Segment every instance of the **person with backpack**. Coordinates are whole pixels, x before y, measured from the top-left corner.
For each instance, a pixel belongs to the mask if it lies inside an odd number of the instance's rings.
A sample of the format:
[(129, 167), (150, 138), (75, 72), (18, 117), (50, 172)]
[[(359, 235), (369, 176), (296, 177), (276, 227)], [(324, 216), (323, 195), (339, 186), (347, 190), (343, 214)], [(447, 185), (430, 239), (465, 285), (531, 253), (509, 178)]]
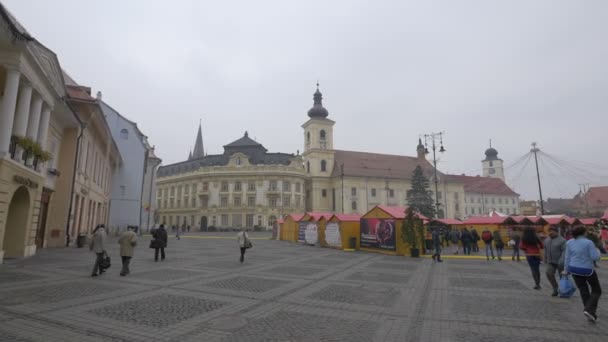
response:
[(246, 228), (243, 228), (237, 235), (237, 240), (239, 245), (240, 251), (240, 262), (243, 263), (244, 261), (245, 252), (247, 249), (252, 247), (252, 245), (248, 235), (247, 232)]
[(150, 248), (155, 249), (155, 262), (157, 262), (159, 255), (159, 250), (161, 255), (161, 261), (164, 261), (165, 257), (165, 248), (167, 247), (168, 237), (167, 231), (165, 229), (164, 224), (161, 224), (160, 227), (152, 231), (152, 237), (153, 239), (150, 243)]
[(566, 245), (566, 241), (563, 237), (559, 235), (557, 227), (553, 226), (549, 228), (549, 236), (544, 241), (544, 245), (545, 249), (544, 254), (544, 260), (546, 264), (546, 275), (549, 282), (553, 288), (552, 296), (558, 296), (558, 290), (559, 286), (555, 276), (556, 273), (560, 274), (563, 270), (564, 261)]
[(472, 242), (472, 252), (474, 252), (478, 253), (479, 251), (478, 241), (480, 240), (480, 237), (475, 228), (472, 228), (471, 230)]
[(481, 240), (484, 242), (485, 246), (485, 252), (488, 262), (490, 259), (490, 253), (491, 255), (493, 260), (495, 259), (494, 252), (492, 245), (493, 237), (492, 233), (490, 232), (488, 228), (485, 228), (481, 235)]
[(517, 262), (520, 262), (520, 243), (521, 239), (520, 235), (518, 231), (513, 230), (512, 234), (511, 235), (510, 245), (513, 249), (512, 257), (512, 261), (515, 261), (517, 256)]
[(459, 248), (460, 250), (459, 243), (459, 242), (461, 238), (461, 234), (459, 230), (455, 228), (453, 228), (450, 234), (450, 238), (453, 245), (454, 244), (456, 248), (456, 250), (454, 254), (459, 254)]
[(526, 227), (523, 232), (521, 239), (520, 245), (520, 249), (526, 253), (526, 258), (532, 273), (533, 279), (535, 283), (534, 290), (541, 290), (540, 281), (540, 264), (541, 260), (540, 258), (541, 252), (544, 247), (542, 241), (538, 237), (534, 228), (532, 227)]
[(471, 234), (468, 230), (467, 228), (464, 228), (461, 236), (461, 240), (463, 247), (463, 251), (464, 255), (470, 255), (471, 253), (471, 246), (473, 239)]
[(504, 246), (504, 241), (503, 241), (500, 233), (499, 230), (495, 230), (493, 234), (493, 240), (495, 245), (497, 257), (499, 261), (502, 261), (502, 257)]
[(590, 322), (597, 323), (597, 308), (601, 292), (601, 287), (598, 278), (597, 272), (593, 266), (593, 261), (598, 261), (600, 258), (600, 253), (592, 241), (585, 237), (586, 229), (583, 225), (572, 229), (573, 238), (566, 243), (565, 268), (566, 272), (572, 274), (575, 283), (580, 292), (584, 307), (584, 314)]

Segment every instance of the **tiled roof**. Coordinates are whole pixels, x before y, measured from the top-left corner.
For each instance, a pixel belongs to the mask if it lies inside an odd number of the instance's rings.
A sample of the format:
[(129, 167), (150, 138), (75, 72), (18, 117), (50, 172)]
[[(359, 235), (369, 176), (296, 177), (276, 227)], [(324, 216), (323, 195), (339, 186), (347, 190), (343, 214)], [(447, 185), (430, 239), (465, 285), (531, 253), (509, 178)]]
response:
[(89, 87), (74, 85), (66, 85), (67, 95), (68, 93), (69, 98), (76, 100), (90, 102), (94, 102), (97, 100), (96, 99), (90, 96), (91, 89)]
[(463, 221), (462, 221), (455, 219), (434, 219), (430, 220), (431, 224), (433, 222), (437, 222), (441, 223), (445, 225), (463, 225)]
[[(388, 214), (397, 219), (401, 219), (405, 218), (406, 214), (405, 213), (407, 209), (407, 207), (399, 206), (388, 206), (378, 205), (376, 207), (384, 211)], [(429, 220), (427, 217), (419, 213), (415, 213), (416, 217), (421, 219), (424, 220)]]
[(510, 196), (520, 196), (515, 192), (499, 178), (484, 177), (478, 176), (454, 175), (446, 175), (446, 179), (450, 181), (459, 182), (464, 183), (464, 190), (468, 193), (475, 193), (499, 195)]
[(603, 207), (608, 208), (608, 186), (598, 186), (594, 187), (590, 187), (585, 195), (588, 205), (594, 208)]
[(359, 222), (361, 217), (361, 215), (357, 214), (334, 214), (329, 220), (333, 219), (334, 217), (338, 219), (339, 221), (344, 222)]
[(329, 219), (332, 215), (333, 217), (333, 213), (327, 212), (308, 212), (303, 216), (306, 218), (312, 219), (313, 221), (317, 221), (321, 219), (322, 218)]
[[(419, 164), (423, 169), (424, 173), (428, 176), (432, 175), (433, 169), (432, 165), (425, 159), (419, 159), (415, 157), (404, 156), (362, 152), (351, 151), (335, 150), (335, 162), (332, 177), (338, 177), (342, 175), (341, 165), (343, 165), (344, 176), (384, 178), (410, 180), (414, 170)], [(438, 171), (438, 175), (443, 175)]]
[(299, 221), (303, 218), (305, 214), (289, 214), (288, 216), (292, 218), (293, 220), (297, 222)]
[(594, 225), (598, 220), (599, 219), (593, 218), (581, 218), (580, 221), (583, 225)]

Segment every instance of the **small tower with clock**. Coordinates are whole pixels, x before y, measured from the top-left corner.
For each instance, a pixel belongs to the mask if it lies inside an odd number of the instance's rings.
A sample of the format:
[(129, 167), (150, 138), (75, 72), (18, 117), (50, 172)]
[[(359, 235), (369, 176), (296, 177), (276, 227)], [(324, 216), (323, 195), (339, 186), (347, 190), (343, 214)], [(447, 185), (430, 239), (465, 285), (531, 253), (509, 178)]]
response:
[(503, 161), (502, 159), (498, 158), (498, 151), (492, 147), (491, 140), (490, 141), (490, 146), (485, 152), (486, 159), (482, 160), (483, 174), (484, 177), (498, 178), (505, 181)]

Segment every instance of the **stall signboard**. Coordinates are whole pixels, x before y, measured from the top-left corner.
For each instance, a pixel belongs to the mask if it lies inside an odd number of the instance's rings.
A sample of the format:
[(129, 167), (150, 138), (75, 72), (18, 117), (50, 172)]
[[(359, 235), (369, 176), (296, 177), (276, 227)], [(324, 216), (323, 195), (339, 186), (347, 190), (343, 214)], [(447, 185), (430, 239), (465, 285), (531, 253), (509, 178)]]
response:
[(329, 222), (331, 223), (327, 223), (325, 231), (325, 239), (327, 244), (332, 247), (342, 248), (342, 244), (339, 226), (339, 224), (335, 222)]
[(361, 219), (360, 241), (361, 247), (366, 247), (390, 250), (396, 250), (396, 229), (395, 220), (393, 219), (365, 218), (367, 219)]
[(305, 236), (306, 226), (307, 226), (309, 222), (299, 222), (298, 231), (298, 242), (300, 242), (304, 243), (305, 241)]
[(316, 245), (318, 241), (318, 228), (317, 224), (313, 222), (309, 222), (306, 226), (305, 231), (305, 243), (311, 245)]

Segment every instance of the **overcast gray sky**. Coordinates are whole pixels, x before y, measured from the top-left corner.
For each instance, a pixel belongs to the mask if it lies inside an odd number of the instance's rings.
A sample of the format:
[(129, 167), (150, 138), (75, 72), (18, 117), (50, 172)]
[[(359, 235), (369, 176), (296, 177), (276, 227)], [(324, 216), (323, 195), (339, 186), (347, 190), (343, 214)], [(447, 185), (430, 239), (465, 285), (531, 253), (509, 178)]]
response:
[[(541, 161), (544, 191), (549, 197), (572, 196), (578, 189), (578, 183), (608, 184), (607, 158), (608, 100), (608, 1), (490, 1), (486, 0), (406, 1), (286, 1), (207, 1), (187, 0), (165, 1), (3, 0), (4, 4), (37, 39), (58, 54), (61, 64), (77, 82), (103, 92), (104, 100), (130, 119), (137, 122), (166, 164), (183, 160), (194, 143), (199, 118), (203, 120), (204, 145), (210, 154), (222, 152), (222, 146), (240, 137), (246, 130), (271, 151), (294, 153), (303, 146), (302, 123), (306, 122), (317, 78), (321, 84), (325, 105), (335, 123), (334, 146), (339, 149), (414, 155), (419, 134), (445, 130), (445, 152), (439, 166), (443, 172), (478, 174), (489, 137), (508, 167), (530, 150), (530, 142), (537, 141), (542, 150), (566, 162)], [(508, 183), (526, 199), (537, 198), (533, 167), (520, 162), (507, 170)]]

